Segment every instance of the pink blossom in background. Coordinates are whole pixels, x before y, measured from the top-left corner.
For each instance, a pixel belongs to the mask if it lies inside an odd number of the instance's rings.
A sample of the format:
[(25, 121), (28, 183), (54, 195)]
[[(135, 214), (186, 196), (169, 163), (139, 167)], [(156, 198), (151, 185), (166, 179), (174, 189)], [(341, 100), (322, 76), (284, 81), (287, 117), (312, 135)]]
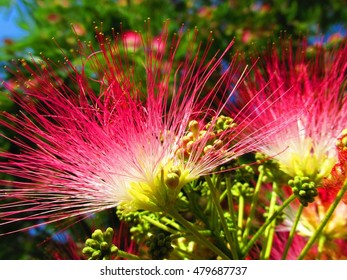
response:
[(122, 40), (124, 44), (128, 50), (136, 50), (140, 48), (141, 48), (142, 43), (141, 39), (142, 40), (141, 36), (138, 32), (132, 31), (127, 31), (122, 33)]
[[(282, 50), (278, 51), (274, 48), (268, 56), (264, 58), (264, 64), (258, 63), (254, 68), (254, 75), (249, 75), (239, 89), (239, 93), (237, 104), (229, 107), (232, 115), (234, 110), (239, 115), (239, 106), (243, 106), (251, 99), (254, 105), (257, 98), (257, 104), (262, 105), (266, 102), (263, 96), (267, 92), (275, 93), (271, 97), (276, 100), (280, 98), (263, 116), (258, 122), (254, 122), (244, 132), (248, 134), (262, 126), (282, 118), (290, 118), (294, 115), (298, 116), (297, 121), (292, 123), (277, 133), (272, 135), (269, 144), (261, 147), (261, 152), (274, 157), (279, 163), (282, 170), (291, 176), (307, 176), (317, 182), (329, 175), (332, 168), (337, 161), (335, 146), (337, 139), (346, 127), (347, 119), (347, 104), (345, 83), (346, 77), (347, 62), (345, 58), (347, 54), (347, 44), (329, 52), (317, 48), (314, 61), (307, 59), (310, 50), (304, 44), (295, 51), (289, 42), (283, 42)], [(289, 89), (290, 93), (284, 95)]]

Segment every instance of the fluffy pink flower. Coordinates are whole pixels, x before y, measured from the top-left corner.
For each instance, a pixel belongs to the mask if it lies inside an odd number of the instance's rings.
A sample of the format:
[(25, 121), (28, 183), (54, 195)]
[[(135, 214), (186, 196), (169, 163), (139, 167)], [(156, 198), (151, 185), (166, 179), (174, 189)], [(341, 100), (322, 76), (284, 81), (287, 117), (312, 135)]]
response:
[[(311, 249), (305, 257), (305, 259), (346, 259), (346, 251), (344, 249), (347, 238), (347, 229), (346, 231), (347, 221), (346, 217), (347, 213), (347, 207), (345, 203), (340, 202), (324, 228), (321, 233), (320, 238), (321, 247), (318, 251), (318, 246), (317, 244)], [(320, 224), (327, 214), (329, 208), (334, 201), (336, 197), (328, 188), (319, 188), (319, 192), (314, 201), (304, 208), (296, 229), (296, 234), (290, 248), (287, 259), (297, 259), (309, 238), (313, 236)], [(290, 207), (285, 210), (286, 217), (281, 225), (277, 226), (277, 232), (275, 236), (272, 252), (272, 257), (275, 259), (280, 259), (283, 253), (288, 237), (289, 232), (293, 226), (299, 206), (299, 202), (297, 201), (290, 205)]]
[[(289, 232), (277, 232), (274, 237), (272, 249), (270, 259), (277, 260), (281, 260), (282, 258), (287, 241), (288, 240)], [(295, 235), (293, 239), (292, 243), (289, 249), (286, 259), (289, 260), (294, 260), (298, 259), (299, 256), (307, 241), (307, 239), (299, 235)], [(306, 257), (309, 259), (313, 257), (311, 256), (317, 255), (317, 250), (316, 246), (311, 249), (309, 256)]]
[(142, 40), (141, 36), (138, 32), (132, 31), (128, 31), (123, 33), (122, 34), (122, 41), (123, 41), (125, 46), (130, 50), (134, 50), (134, 51), (140, 48), (142, 43), (141, 40)]
[[(298, 234), (305, 237), (311, 237), (314, 233), (326, 215), (329, 207), (334, 202), (335, 196), (328, 189), (320, 188), (319, 193), (314, 202), (305, 207), (297, 227)], [(347, 221), (346, 217), (347, 213), (347, 205), (341, 201), (329, 220), (321, 233), (329, 240), (340, 239), (347, 239)], [(292, 227), (294, 223), (296, 213), (298, 209), (298, 204), (292, 204), (290, 209), (286, 210), (286, 218), (284, 221), (283, 225), (279, 226), (279, 230), (285, 230), (289, 231)]]
[[(208, 41), (205, 50), (196, 41), (195, 32), (170, 36), (165, 25), (160, 40), (164, 52), (153, 51), (152, 38), (148, 32), (141, 36), (142, 52), (129, 51), (121, 36), (114, 36), (113, 40), (107, 39), (98, 31), (99, 47), (89, 53), (81, 44), (82, 68), (73, 66), (67, 58), (64, 69), (69, 78), (68, 83), (56, 74), (53, 64), (46, 61), (41, 64), (33, 61), (23, 62), (25, 68), (31, 75), (28, 80), (21, 69), (11, 71), (17, 76), (20, 91), (12, 92), (14, 101), (22, 108), (17, 117), (4, 112), (0, 123), (20, 136), (9, 139), (21, 149), (21, 153), (1, 152), (0, 172), (17, 177), (14, 181), (1, 181), (6, 187), (1, 189), (0, 226), (10, 224), (15, 227), (11, 231), (22, 230), (22, 221), (44, 219), (48, 222), (93, 213), (121, 205), (125, 211), (144, 209), (155, 211), (164, 211), (174, 205), (178, 193), (185, 184), (201, 176), (209, 174), (218, 166), (241, 154), (252, 150), (270, 134), (276, 131), (262, 128), (248, 137), (241, 137), (242, 125), (236, 127), (232, 125), (217, 133), (217, 118), (234, 89), (230, 86), (235, 80), (235, 73), (238, 66), (232, 61), (229, 66), (211, 86), (210, 77), (219, 70), (222, 59), (232, 46), (232, 41), (222, 54), (217, 53), (208, 58), (212, 40)], [(183, 61), (178, 66), (177, 53), (182, 53), (179, 42), (188, 36), (188, 42)], [(216, 109), (210, 106), (218, 96), (222, 100)], [(267, 108), (257, 107), (262, 111)]]
[(240, 104), (244, 104), (251, 100), (256, 104), (255, 97), (259, 105), (265, 103), (263, 96), (259, 91), (267, 91), (274, 92), (272, 98), (277, 99), (290, 89), (291, 91), (282, 98), (264, 114), (260, 120), (247, 128), (251, 129), (246, 133), (251, 133), (252, 129), (257, 130), (261, 126), (280, 118), (290, 118), (294, 115), (299, 116), (295, 122), (273, 135), (269, 145), (260, 147), (262, 152), (275, 158), (279, 163), (282, 170), (292, 176), (307, 176), (314, 180), (319, 181), (329, 174), (337, 159), (335, 145), (336, 141), (346, 127), (347, 121), (346, 76), (347, 63), (346, 59), (347, 51), (347, 44), (330, 52), (316, 49), (314, 55), (314, 59), (307, 59), (311, 52), (304, 44), (295, 52), (290, 43), (285, 42), (281, 51), (273, 50), (265, 60), (265, 64), (256, 66), (254, 76), (247, 77), (243, 85), (239, 88), (240, 96)]

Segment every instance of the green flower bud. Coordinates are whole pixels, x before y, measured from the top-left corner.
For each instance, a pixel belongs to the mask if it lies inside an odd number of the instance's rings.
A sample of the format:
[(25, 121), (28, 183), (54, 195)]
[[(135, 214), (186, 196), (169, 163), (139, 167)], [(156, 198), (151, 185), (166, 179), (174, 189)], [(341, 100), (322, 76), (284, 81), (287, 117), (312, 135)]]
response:
[(112, 244), (110, 249), (110, 253), (112, 256), (116, 256), (118, 253), (118, 247), (117, 247), (113, 244)]
[(111, 244), (113, 239), (114, 231), (111, 227), (107, 228), (106, 230), (103, 234), (103, 238), (107, 243)]
[(94, 250), (93, 248), (89, 247), (84, 247), (82, 251), (83, 254), (89, 257), (93, 254)]
[(307, 206), (308, 204), (313, 202), (318, 193), (315, 182), (311, 181), (309, 177), (304, 177), (296, 176), (295, 178), (288, 181), (288, 183), (292, 188), (294, 194), (296, 195), (300, 202), (303, 206)]
[(180, 176), (175, 173), (168, 173), (165, 179), (165, 184), (171, 189), (172, 189), (176, 188), (179, 184), (179, 180)]
[(102, 256), (102, 252), (99, 250), (95, 250), (92, 255), (91, 258), (93, 260), (101, 259), (99, 258)]
[(98, 249), (99, 247), (99, 242), (96, 241), (96, 240), (89, 238), (88, 238), (85, 243), (85, 244), (87, 247), (91, 247), (95, 249)]
[(189, 122), (188, 127), (191, 132), (193, 132), (194, 135), (198, 135), (199, 131), (199, 125), (198, 121), (194, 120), (193, 120)]
[(93, 232), (92, 237), (93, 239), (99, 241), (97, 242), (102, 242), (103, 240), (103, 232), (99, 229), (98, 229)]
[(101, 242), (100, 245), (100, 249), (105, 252), (106, 251), (109, 249), (109, 244), (108, 243), (104, 241), (105, 242)]
[(99, 229), (95, 230), (92, 234), (92, 238), (88, 238), (85, 243), (85, 247), (82, 249), (82, 253), (87, 256), (89, 260), (94, 260), (111, 259), (111, 255), (117, 255), (115, 254), (118, 250), (118, 248), (112, 244), (113, 234), (114, 232), (112, 228), (106, 228), (108, 229), (104, 232), (103, 232)]
[(165, 232), (158, 231), (153, 233), (153, 234), (149, 239), (146, 244), (149, 248), (149, 252), (152, 258), (155, 259), (163, 259), (168, 257), (170, 252), (174, 249), (173, 248), (171, 244), (171, 237)]
[(213, 150), (213, 146), (212, 145), (208, 145), (204, 147), (203, 152), (206, 154), (212, 150)]

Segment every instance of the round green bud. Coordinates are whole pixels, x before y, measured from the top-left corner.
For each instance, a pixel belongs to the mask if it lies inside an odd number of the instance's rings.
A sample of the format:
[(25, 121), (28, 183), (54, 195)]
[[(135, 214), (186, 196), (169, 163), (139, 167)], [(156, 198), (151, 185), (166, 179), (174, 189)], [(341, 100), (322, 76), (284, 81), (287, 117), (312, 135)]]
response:
[(95, 260), (99, 259), (102, 255), (101, 251), (99, 250), (95, 250), (92, 255), (91, 258), (91, 259)]
[(195, 134), (197, 134), (199, 131), (199, 125), (198, 121), (194, 120), (193, 120), (189, 122), (188, 126), (189, 130)]
[(118, 247), (117, 247), (113, 244), (112, 243), (110, 250), (110, 254), (114, 255), (114, 256), (118, 254), (118, 249), (119, 251)]
[(98, 241), (101, 242), (103, 241), (103, 232), (99, 229), (98, 229), (94, 231), (92, 235), (92, 237), (93, 239)]
[(223, 146), (223, 141), (219, 140), (221, 139), (217, 139), (213, 142), (213, 146), (217, 148), (219, 148)]
[(204, 154), (207, 154), (209, 151), (213, 150), (213, 146), (212, 145), (208, 145), (206, 146), (205, 146), (203, 150)]
[(100, 245), (100, 249), (103, 251), (107, 251), (109, 248), (109, 244), (108, 243), (104, 241), (105, 242), (101, 242)]
[(300, 196), (305, 196), (307, 194), (305, 190), (300, 190), (298, 194)]
[(87, 256), (89, 257), (94, 253), (94, 249), (90, 247), (85, 247), (82, 249), (82, 253)]
[(175, 173), (168, 173), (165, 179), (165, 184), (171, 189), (172, 189), (176, 188), (179, 184), (179, 176)]
[(95, 249), (98, 249), (99, 247), (99, 242), (93, 239), (89, 238), (88, 238), (85, 243), (85, 244), (87, 247), (91, 247)]
[(103, 239), (108, 243), (112, 243), (113, 236), (114, 234), (114, 230), (110, 227), (109, 226), (103, 234)]

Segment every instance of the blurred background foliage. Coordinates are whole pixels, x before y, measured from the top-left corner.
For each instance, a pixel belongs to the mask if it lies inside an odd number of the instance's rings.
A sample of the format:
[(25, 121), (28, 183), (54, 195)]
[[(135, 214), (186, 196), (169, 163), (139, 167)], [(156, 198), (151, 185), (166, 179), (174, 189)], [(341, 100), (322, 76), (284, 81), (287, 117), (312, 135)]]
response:
[[(347, 0), (327, 0), (323, 1), (309, 0), (243, 0), (237, 1), (201, 0), (197, 1), (185, 0), (103, 0), (96, 1), (83, 0), (0, 0), (0, 17), (7, 17), (10, 9), (15, 9), (18, 15), (16, 24), (23, 30), (25, 35), (15, 39), (11, 36), (0, 42), (0, 66), (8, 65), (11, 60), (21, 58), (39, 60), (41, 53), (53, 61), (62, 60), (62, 53), (76, 57), (77, 37), (82, 41), (91, 42), (93, 46), (97, 46), (94, 28), (102, 23), (102, 30), (107, 35), (111, 35), (112, 27), (116, 32), (123, 31), (146, 30), (144, 20), (150, 18), (150, 28), (154, 36), (160, 33), (165, 20), (170, 19), (169, 32), (175, 32), (184, 24), (186, 29), (193, 29), (196, 25), (199, 30), (198, 37), (203, 43), (209, 36), (212, 29), (214, 41), (212, 53), (227, 46), (232, 38), (236, 39), (236, 50), (244, 53), (259, 52), (284, 32), (294, 40), (305, 36), (310, 44), (321, 44), (328, 45), (340, 40), (346, 35), (347, 12)], [(0, 259), (79, 258), (71, 255), (71, 242), (66, 241), (72, 236), (77, 237), (74, 241), (78, 249), (78, 242), (83, 242), (99, 224), (103, 228), (114, 225), (115, 213), (106, 213), (78, 226), (74, 226), (52, 237), (52, 233), (56, 232), (55, 225), (50, 225), (26, 232), (0, 237)], [(0, 110), (16, 113), (17, 108), (7, 97), (6, 89), (0, 87)], [(6, 139), (0, 138), (0, 146), (2, 150), (16, 149)], [(0, 79), (11, 81), (11, 74), (4, 71), (1, 66)], [(177, 58), (183, 58), (185, 54), (183, 47)], [(9, 136), (11, 134), (0, 127), (1, 132)], [(57, 257), (58, 253), (64, 251), (64, 257)]]

